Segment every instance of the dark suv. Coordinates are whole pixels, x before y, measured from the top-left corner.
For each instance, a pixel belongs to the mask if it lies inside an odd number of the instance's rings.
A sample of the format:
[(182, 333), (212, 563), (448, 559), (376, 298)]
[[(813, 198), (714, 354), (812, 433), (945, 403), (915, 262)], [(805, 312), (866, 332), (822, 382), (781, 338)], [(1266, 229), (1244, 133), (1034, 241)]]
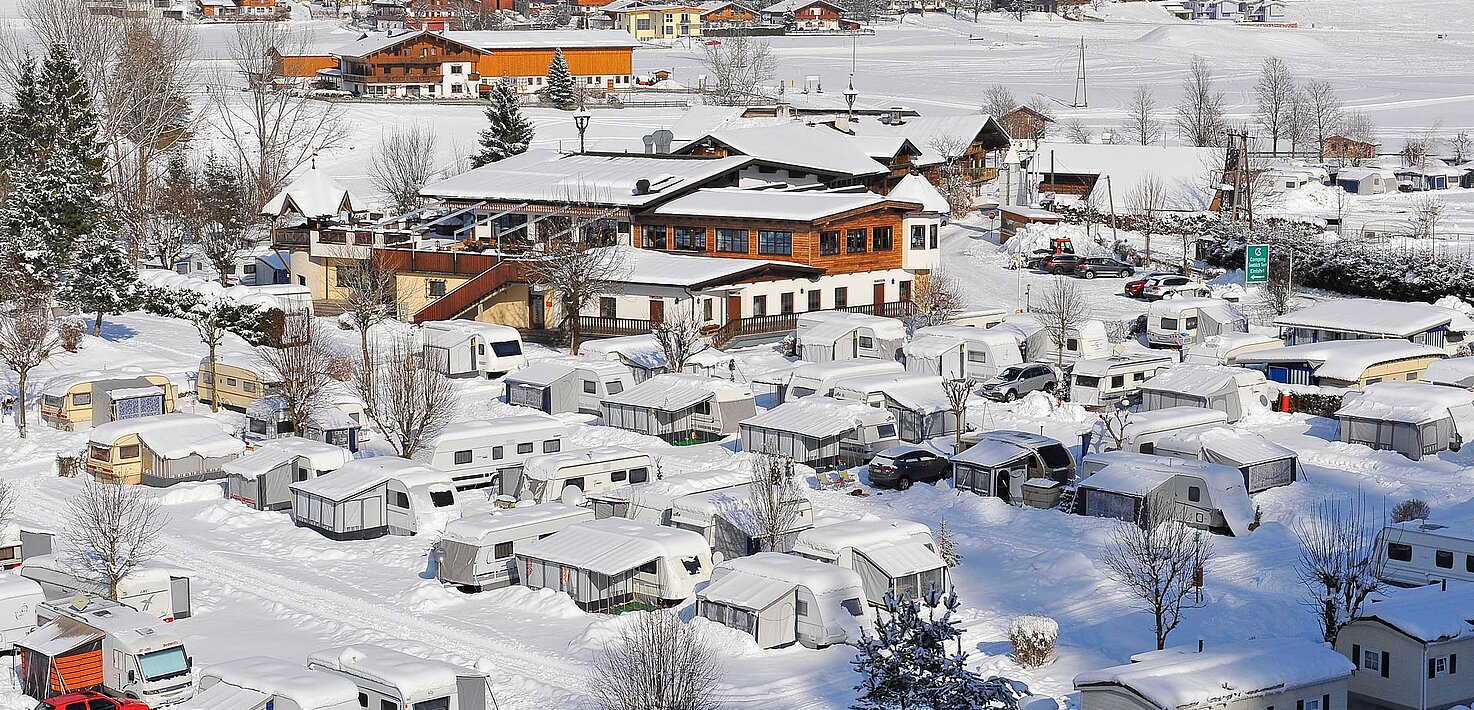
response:
[(1092, 279), (1099, 275), (1104, 275), (1120, 277), (1128, 277), (1134, 274), (1134, 268), (1128, 264), (1110, 258), (1098, 257), (1092, 257), (1080, 261), (1073, 269), (1076, 275), (1086, 279)]
[(921, 446), (911, 445), (900, 445), (883, 450), (874, 457), (868, 466), (870, 483), (876, 487), (890, 487), (906, 491), (914, 482), (934, 482), (947, 478), (950, 472), (950, 460), (939, 451)]
[(1057, 275), (1062, 274), (1073, 273), (1078, 265), (1085, 260), (1076, 254), (1056, 254), (1047, 258), (1040, 264), (1040, 268), (1044, 271), (1048, 273)]

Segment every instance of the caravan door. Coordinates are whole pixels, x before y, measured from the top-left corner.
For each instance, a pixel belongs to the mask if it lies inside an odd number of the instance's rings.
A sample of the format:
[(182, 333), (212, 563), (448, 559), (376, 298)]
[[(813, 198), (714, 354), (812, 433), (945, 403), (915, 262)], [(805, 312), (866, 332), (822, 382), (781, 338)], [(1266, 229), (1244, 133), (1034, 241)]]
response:
[(192, 615), (190, 599), (190, 581), (188, 577), (177, 577), (171, 576), (170, 580), (171, 584), (170, 590), (172, 604), (173, 618), (177, 619), (188, 618)]

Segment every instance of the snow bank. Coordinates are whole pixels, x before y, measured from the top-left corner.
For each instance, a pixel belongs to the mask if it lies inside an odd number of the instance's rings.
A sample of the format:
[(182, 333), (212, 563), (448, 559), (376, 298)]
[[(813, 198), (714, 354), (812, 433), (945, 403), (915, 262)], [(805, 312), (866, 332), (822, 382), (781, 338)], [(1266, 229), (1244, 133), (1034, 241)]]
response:
[(214, 501), (220, 501), (224, 496), (223, 490), (218, 482), (199, 482), (179, 484), (169, 487), (158, 497), (158, 501), (161, 506), (172, 506)]

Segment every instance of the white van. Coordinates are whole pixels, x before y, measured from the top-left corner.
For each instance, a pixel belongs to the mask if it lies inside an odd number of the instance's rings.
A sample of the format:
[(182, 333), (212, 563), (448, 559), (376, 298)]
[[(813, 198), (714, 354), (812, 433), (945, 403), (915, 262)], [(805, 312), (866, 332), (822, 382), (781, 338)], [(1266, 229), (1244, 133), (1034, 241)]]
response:
[(572, 524), (594, 520), (594, 510), (569, 506), (555, 502), (493, 511), (466, 516), (448, 523), (444, 534), (432, 551), (438, 581), (478, 591), (516, 585), (519, 581), (514, 555), (518, 546), (553, 534)]
[(1228, 416), (1224, 411), (1192, 406), (1177, 406), (1149, 411), (1139, 411), (1131, 414), (1123, 427), (1122, 450), (1152, 455), (1159, 441), (1178, 434), (1226, 424)]
[(1147, 342), (1154, 346), (1186, 347), (1202, 342), (1208, 337), (1234, 332), (1248, 332), (1248, 318), (1235, 307), (1222, 299), (1210, 298), (1173, 298), (1154, 302), (1147, 309)]
[(1088, 407), (1099, 407), (1111, 405), (1123, 399), (1130, 399), (1138, 393), (1141, 384), (1161, 370), (1175, 363), (1177, 359), (1167, 354), (1142, 352), (1138, 353), (1126, 353), (1099, 358), (1091, 358), (1077, 361), (1070, 377), (1070, 401)]
[(526, 461), (520, 477), (502, 479), (502, 493), (515, 496), (519, 500), (539, 503), (560, 502), (571, 505), (583, 505), (587, 494), (645, 482), (651, 479), (651, 462), (648, 455), (624, 447), (606, 446), (531, 457)]
[(519, 331), (507, 326), (470, 320), (426, 321), (422, 326), (422, 362), (425, 367), (450, 377), (483, 375), (489, 379), (525, 366), (527, 363)]
[[(116, 601), (127, 607), (170, 621), (191, 616), (189, 578), (180, 571), (156, 567), (137, 567), (120, 581)], [(104, 586), (78, 577), (67, 562), (54, 555), (43, 555), (27, 559), (19, 569), (21, 575), (39, 584), (48, 601), (70, 601), (78, 592), (105, 597), (107, 590)]]
[(864, 360), (847, 360), (821, 363), (808, 363), (795, 368), (787, 374), (787, 378), (779, 392), (779, 403), (814, 395), (830, 396), (837, 385), (844, 380), (860, 376), (903, 373), (905, 369), (901, 363), (892, 361)]
[(1388, 582), (1405, 586), (1419, 586), (1446, 580), (1474, 583), (1474, 538), (1466, 530), (1426, 523), (1416, 526), (1409, 524), (1385, 526), (1377, 536), (1376, 551), (1381, 577)]
[(514, 480), (529, 457), (560, 452), (568, 432), (567, 425), (549, 415), (530, 413), (486, 420), (457, 422), (448, 426), (431, 442), (415, 454), (414, 459), (451, 475), (451, 479), (458, 490), (489, 488), (501, 489), (503, 480), (510, 478)]

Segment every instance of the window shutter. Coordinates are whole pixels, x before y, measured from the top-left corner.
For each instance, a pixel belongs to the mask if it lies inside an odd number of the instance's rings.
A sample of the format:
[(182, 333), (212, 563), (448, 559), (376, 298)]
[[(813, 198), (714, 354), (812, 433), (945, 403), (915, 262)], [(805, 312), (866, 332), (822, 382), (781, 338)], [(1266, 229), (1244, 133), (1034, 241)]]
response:
[(1360, 644), (1353, 644), (1351, 658), (1356, 669), (1361, 669), (1363, 661)]
[(1381, 655), (1381, 676), (1385, 678), (1389, 677), (1390, 673), (1390, 653), (1385, 651)]
[(1427, 678), (1431, 679), (1435, 677), (1436, 667), (1434, 658), (1428, 661), (1427, 674)]

